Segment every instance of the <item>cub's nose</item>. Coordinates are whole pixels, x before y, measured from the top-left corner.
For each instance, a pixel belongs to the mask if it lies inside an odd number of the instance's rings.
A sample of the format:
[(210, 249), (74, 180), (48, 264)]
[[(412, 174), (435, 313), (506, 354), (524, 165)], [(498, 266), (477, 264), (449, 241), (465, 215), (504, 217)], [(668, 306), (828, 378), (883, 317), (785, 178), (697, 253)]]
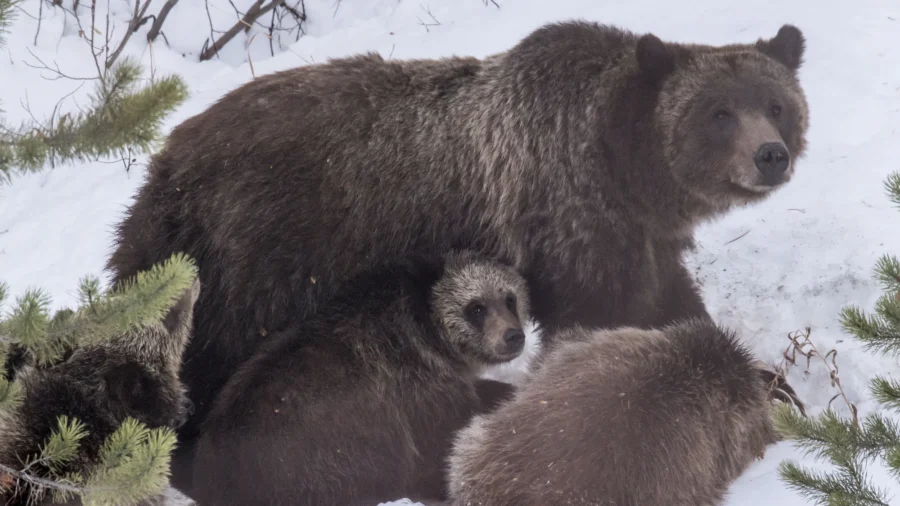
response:
[(518, 328), (508, 328), (504, 334), (503, 339), (509, 353), (518, 353), (524, 348), (525, 338), (525, 334), (523, 330)]
[(790, 156), (786, 147), (781, 143), (765, 143), (759, 148), (755, 157), (755, 165), (761, 173), (763, 177), (763, 183), (771, 186), (782, 182), (784, 173), (790, 164)]

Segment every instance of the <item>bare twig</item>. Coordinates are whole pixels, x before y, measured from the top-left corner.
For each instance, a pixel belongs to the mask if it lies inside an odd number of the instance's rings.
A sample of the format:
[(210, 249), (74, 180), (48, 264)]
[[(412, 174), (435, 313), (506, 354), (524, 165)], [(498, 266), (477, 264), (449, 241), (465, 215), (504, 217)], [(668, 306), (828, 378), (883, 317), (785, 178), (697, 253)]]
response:
[(178, 1), (179, 0), (167, 0), (155, 18), (147, 35), (147, 39), (149, 42), (153, 42), (159, 34), (163, 24), (167, 16)]
[(427, 32), (430, 32), (429, 27), (437, 26), (441, 25), (440, 21), (431, 13), (430, 8), (422, 5), (420, 6), (432, 20), (429, 24), (423, 21), (417, 17), (419, 24), (425, 28)]
[(62, 72), (57, 64), (54, 62), (55, 68), (52, 68), (45, 63), (28, 48), (25, 49), (41, 64), (39, 65), (34, 65), (23, 60), (23, 63), (32, 68), (46, 70), (52, 72), (57, 75), (51, 78), (49, 77), (44, 77), (45, 79), (53, 81), (62, 78), (78, 81), (90, 81), (99, 79), (99, 77), (81, 77), (71, 76)]
[(752, 230), (748, 230), (739, 236), (731, 240), (730, 240), (723, 244), (726, 245), (727, 245), (732, 243), (742, 238), (748, 234)]
[(134, 12), (125, 34), (120, 42), (118, 47), (106, 61), (106, 69), (110, 68), (121, 53), (133, 33), (146, 23), (149, 17), (145, 17), (146, 11), (153, 0), (145, 0), (143, 6), (140, 5), (140, 0), (135, 0)]
[(239, 33), (247, 27), (251, 26), (258, 18), (275, 8), (283, 4), (285, 0), (272, 0), (266, 4), (264, 0), (256, 0), (252, 6), (247, 11), (242, 18), (209, 47), (206, 47), (200, 56), (200, 61), (208, 60), (217, 55), (220, 49)]
[(483, 0), (484, 5), (487, 6), (490, 4), (492, 4), (498, 8), (499, 9), (500, 7), (496, 0)]
[(249, 47), (256, 35), (253, 35), (250, 39), (248, 43), (248, 47), (247, 52), (248, 61), (251, 72), (251, 74), (254, 79), (256, 78), (255, 71), (253, 66), (251, 54), (250, 49), (250, 47)]
[(788, 334), (789, 344), (783, 354), (783, 359), (779, 369), (784, 370), (784, 364), (789, 363), (796, 366), (798, 354), (807, 359), (806, 369), (807, 373), (813, 357), (821, 358), (829, 372), (832, 387), (837, 388), (839, 392), (829, 400), (828, 408), (837, 397), (842, 397), (852, 414), (852, 422), (856, 428), (860, 428), (857, 407), (847, 397), (842, 387), (839, 375), (839, 370), (836, 362), (837, 350), (833, 348), (823, 356), (818, 350), (810, 339), (811, 330), (808, 326), (804, 332), (798, 330)]
[(34, 44), (36, 47), (38, 43), (39, 33), (40, 33), (43, 9), (43, 0), (39, 1), (39, 7), (38, 20), (35, 37), (34, 38)]

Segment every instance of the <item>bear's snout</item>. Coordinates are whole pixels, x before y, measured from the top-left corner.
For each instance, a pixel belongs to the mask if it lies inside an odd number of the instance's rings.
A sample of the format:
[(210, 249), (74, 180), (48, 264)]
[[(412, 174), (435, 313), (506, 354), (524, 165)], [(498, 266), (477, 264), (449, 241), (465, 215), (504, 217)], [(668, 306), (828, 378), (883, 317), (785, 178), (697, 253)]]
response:
[(755, 164), (757, 168), (761, 173), (763, 177), (763, 183), (770, 186), (776, 185), (784, 181), (784, 173), (790, 165), (790, 155), (785, 145), (779, 142), (771, 142), (761, 145), (756, 154), (755, 159)]

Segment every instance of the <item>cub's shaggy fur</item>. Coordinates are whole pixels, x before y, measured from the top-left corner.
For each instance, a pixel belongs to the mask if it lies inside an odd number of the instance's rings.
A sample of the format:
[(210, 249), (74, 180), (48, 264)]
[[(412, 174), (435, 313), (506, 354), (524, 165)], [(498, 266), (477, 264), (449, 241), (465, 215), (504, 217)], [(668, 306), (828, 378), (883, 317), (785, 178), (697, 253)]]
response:
[[(201, 289), (198, 279), (172, 308), (162, 323), (131, 331), (100, 344), (81, 347), (70, 354), (65, 361), (47, 368), (36, 368), (26, 364), (15, 373), (23, 388), (23, 402), (8, 411), (0, 411), (0, 464), (15, 470), (23, 469), (25, 459), (36, 455), (58, 425), (58, 415), (79, 419), (89, 433), (80, 443), (81, 453), (60, 471), (74, 470), (88, 472), (95, 463), (104, 440), (129, 416), (152, 428), (161, 427), (179, 428), (194, 409), (178, 376), (183, 353), (191, 334), (193, 307)], [(22, 479), (0, 492), (0, 503), (8, 505), (29, 504), (46, 496), (45, 504), (51, 503), (45, 489), (35, 490)], [(48, 470), (42, 466), (36, 466), (31, 472), (41, 477)]]
[[(300, 326), (271, 337), (222, 390), (199, 439), (191, 489), (184, 491), (202, 505), (237, 506), (373, 505), (403, 496), (441, 499), (446, 496), (444, 464), (453, 434), (477, 414), (495, 406), (497, 387), (477, 388), (475, 379), (485, 365), (511, 360), (522, 352), (525, 339), (523, 323), (528, 317), (529, 301), (525, 281), (512, 268), (467, 255), (452, 255), (444, 267), (414, 261), (363, 274), (347, 282), (336, 297)], [(483, 408), (478, 395), (483, 391), (489, 399)]]
[(719, 504), (729, 484), (777, 438), (771, 417), (771, 400), (775, 397), (803, 406), (782, 378), (754, 363), (749, 352), (731, 334), (706, 320), (694, 320), (656, 330), (625, 328), (608, 331), (573, 330), (560, 335), (558, 347), (549, 352), (536, 371), (514, 397), (491, 414), (477, 417), (457, 436), (449, 463), (452, 506), (553, 506), (557, 505), (636, 506), (710, 506)]
[(198, 303), (195, 336), (187, 351), (184, 377), (198, 410), (180, 434), (190, 440), (221, 386), (267, 335), (285, 328), (293, 318), (305, 318), (351, 276), (413, 254), (436, 257), (451, 248), (473, 249), (490, 256), (509, 258), (529, 282), (535, 318), (548, 336), (564, 326), (658, 326), (681, 318), (709, 316), (681, 257), (697, 224), (739, 205), (760, 201), (791, 179), (806, 144), (807, 105), (796, 74), (805, 48), (801, 31), (786, 24), (773, 39), (718, 47), (670, 42), (595, 23), (573, 21), (542, 26), (505, 52), (482, 59), (464, 57), (408, 61), (386, 60), (375, 54), (363, 54), (262, 76), (237, 89), (173, 130), (163, 151), (153, 158), (146, 182), (119, 228), (109, 267), (121, 280), (181, 250), (196, 258), (206, 290)]

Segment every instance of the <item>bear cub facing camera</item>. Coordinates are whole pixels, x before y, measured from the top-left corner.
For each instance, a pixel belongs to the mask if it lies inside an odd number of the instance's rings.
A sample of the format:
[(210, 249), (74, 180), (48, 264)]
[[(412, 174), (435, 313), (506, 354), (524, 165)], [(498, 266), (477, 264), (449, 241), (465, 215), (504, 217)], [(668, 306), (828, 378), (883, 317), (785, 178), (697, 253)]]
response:
[(523, 352), (530, 301), (524, 280), (513, 268), (464, 252), (451, 253), (444, 264), (413, 260), (370, 271), (353, 278), (311, 318), (284, 332), (273, 334), (224, 387), (202, 429), (194, 461), (193, 484), (185, 492), (200, 504), (231, 505), (372, 505), (402, 497), (439, 500), (446, 497), (445, 461), (454, 434), (476, 414), (491, 410), (497, 401), (480, 399), (479, 392), (497, 392), (496, 385), (476, 379), (486, 365), (510, 361)]

